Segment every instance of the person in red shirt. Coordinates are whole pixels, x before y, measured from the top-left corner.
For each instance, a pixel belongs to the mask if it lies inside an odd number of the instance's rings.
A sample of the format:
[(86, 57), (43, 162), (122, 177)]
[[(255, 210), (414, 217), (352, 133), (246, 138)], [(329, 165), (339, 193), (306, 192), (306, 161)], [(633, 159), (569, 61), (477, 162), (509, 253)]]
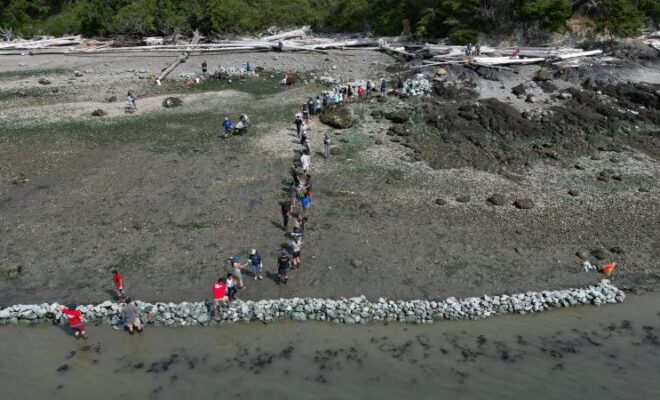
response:
[(84, 318), (82, 314), (77, 310), (75, 305), (63, 306), (63, 304), (60, 308), (63, 314), (67, 319), (67, 321), (72, 330), (75, 337), (87, 339), (86, 330), (84, 324)]
[(220, 308), (220, 304), (225, 304), (225, 305), (229, 303), (229, 299), (227, 295), (227, 288), (225, 283), (224, 278), (220, 278), (213, 286), (213, 311), (216, 316)]
[(362, 98), (364, 93), (364, 88), (363, 90), (362, 86), (359, 86), (357, 90), (357, 94), (359, 98)]
[(116, 295), (118, 299), (121, 299), (125, 297), (124, 290), (123, 279), (123, 275), (116, 270), (112, 270), (113, 277), (113, 281)]

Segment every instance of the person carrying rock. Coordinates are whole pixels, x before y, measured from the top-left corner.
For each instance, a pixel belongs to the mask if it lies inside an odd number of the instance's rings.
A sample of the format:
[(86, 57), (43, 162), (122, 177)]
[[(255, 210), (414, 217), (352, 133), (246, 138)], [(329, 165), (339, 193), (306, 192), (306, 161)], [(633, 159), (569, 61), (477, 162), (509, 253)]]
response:
[(254, 273), (254, 280), (260, 279), (258, 280), (263, 280), (263, 267), (262, 260), (260, 255), (256, 249), (252, 249), (250, 253), (249, 258), (250, 262), (251, 262)]
[(246, 269), (247, 268), (247, 264), (241, 264), (238, 256), (232, 256), (230, 259), (230, 264), (232, 269), (232, 273), (234, 277), (238, 279), (238, 288), (243, 290), (244, 286), (242, 276), (242, 270)]
[(114, 289), (117, 299), (121, 299), (125, 296), (124, 292), (123, 275), (120, 273), (115, 269), (113, 271), (112, 269), (113, 281)]
[(315, 114), (315, 103), (311, 96), (310, 98), (309, 96), (307, 104), (310, 116), (310, 119), (314, 119), (313, 118)]
[(294, 121), (296, 128), (296, 130), (298, 138), (300, 138), (301, 134), (302, 127), (303, 123), (303, 118), (301, 113), (297, 113), (296, 112)]
[(285, 233), (287, 232), (288, 228), (289, 218), (290, 208), (290, 204), (291, 203), (284, 201), (280, 203), (281, 209), (281, 213), (283, 220), (283, 229)]
[(307, 152), (303, 152), (302, 157), (301, 155), (300, 161), (304, 173), (308, 173), (310, 171), (311, 167), (311, 158), (310, 153), (308, 150)]
[(81, 312), (77, 310), (75, 304), (71, 304), (67, 306), (60, 306), (63, 316), (67, 319), (68, 324), (72, 330), (74, 336), (78, 339), (80, 338), (87, 339), (87, 335), (86, 330), (84, 323), (85, 319)]
[(303, 119), (305, 123), (309, 121), (310, 117), (309, 106), (308, 108), (308, 103), (303, 103), (301, 109), (302, 109), (302, 113)]
[(322, 103), (320, 97), (321, 96), (317, 96), (314, 102), (314, 104), (315, 114), (320, 115), (322, 108)]
[(304, 227), (305, 223), (303, 215), (297, 215), (294, 217), (293, 224), (294, 226), (291, 235), (292, 238), (296, 240), (301, 244), (302, 244), (302, 240), (304, 239)]
[(325, 153), (325, 157), (328, 158), (330, 154), (330, 149), (332, 141), (329, 135), (327, 133), (324, 135), (323, 142)]
[(219, 278), (213, 286), (212, 292), (213, 296), (213, 312), (216, 316), (219, 311), (220, 305), (227, 305), (229, 301), (227, 294), (227, 287), (223, 278)]
[(297, 240), (300, 238), (296, 238), (291, 242), (292, 256), (291, 263), (291, 267), (295, 270), (300, 268), (301, 262), (301, 241)]
[(140, 334), (143, 330), (143, 326), (142, 322), (139, 317), (137, 307), (135, 303), (128, 297), (122, 309), (122, 316), (125, 322), (125, 326), (130, 334), (132, 334), (136, 331)]
[(291, 261), (285, 249), (281, 249), (278, 258), (278, 284), (287, 284), (288, 280), (288, 275), (289, 269), (291, 265)]

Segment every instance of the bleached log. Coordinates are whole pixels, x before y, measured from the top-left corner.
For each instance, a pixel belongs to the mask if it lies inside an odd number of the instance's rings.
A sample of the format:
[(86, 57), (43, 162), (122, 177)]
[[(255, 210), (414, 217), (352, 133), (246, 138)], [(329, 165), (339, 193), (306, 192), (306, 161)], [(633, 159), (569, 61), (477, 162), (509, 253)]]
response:
[(310, 26), (304, 26), (303, 28), (290, 31), (274, 35), (265, 36), (261, 38), (264, 41), (270, 42), (275, 41), (294, 38), (301, 38), (307, 36), (310, 30)]
[(530, 64), (544, 62), (546, 58), (523, 58), (501, 57), (473, 57), (471, 60), (472, 63), (479, 65), (489, 66), (496, 65), (521, 64)]
[(25, 50), (41, 48), (47, 48), (53, 46), (68, 46), (80, 44), (81, 40), (81, 35), (73, 36), (58, 38), (52, 38), (36, 40), (28, 40), (14, 41), (7, 43), (0, 43), (0, 49), (12, 49), (19, 50), (23, 49)]
[[(185, 60), (190, 56), (190, 52), (185, 52), (173, 63), (163, 71), (161, 73), (158, 77), (158, 81), (162, 81), (164, 79)], [(198, 31), (195, 31), (193, 38), (191, 41), (191, 45), (196, 45), (201, 38), (201, 36)]]
[(372, 46), (379, 45), (378, 40), (365, 38), (363, 39), (356, 39), (344, 41), (323, 43), (324, 44), (319, 44), (308, 46), (312, 49), (323, 49), (336, 48), (353, 47)]
[(603, 53), (603, 51), (601, 50), (593, 50), (589, 51), (585, 51), (573, 53), (562, 54), (558, 54), (554, 56), (557, 59), (564, 60), (574, 58), (590, 56), (599, 55)]

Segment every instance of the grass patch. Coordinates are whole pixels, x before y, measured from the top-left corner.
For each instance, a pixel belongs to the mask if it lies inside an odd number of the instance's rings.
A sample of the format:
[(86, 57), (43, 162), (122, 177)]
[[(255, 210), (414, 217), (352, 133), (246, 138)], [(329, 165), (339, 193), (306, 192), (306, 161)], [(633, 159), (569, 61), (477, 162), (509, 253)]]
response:
[(230, 84), (228, 80), (222, 80), (214, 78), (209, 78), (201, 80), (199, 84), (187, 85), (184, 80), (176, 79), (167, 80), (163, 81), (161, 86), (156, 86), (149, 83), (142, 96), (151, 96), (167, 94), (184, 94), (208, 92), (227, 90), (233, 90), (238, 91), (252, 95), (258, 99), (279, 93), (288, 89), (282, 88), (279, 83), (280, 77), (284, 74), (277, 72), (265, 72), (251, 79), (234, 79)]
[[(237, 121), (239, 115), (245, 113), (251, 116), (252, 124), (248, 137), (265, 131), (270, 124), (290, 118), (300, 101), (308, 92), (307, 88), (295, 88), (288, 92), (261, 98), (250, 96), (230, 97), (214, 100), (201, 109), (196, 106), (189, 108), (163, 109), (146, 114), (111, 118), (89, 119), (69, 119), (45, 123), (36, 121), (25, 124), (17, 124), (10, 121), (0, 121), (0, 142), (11, 143), (28, 146), (38, 140), (56, 145), (65, 145), (72, 142), (79, 142), (106, 145), (129, 143), (148, 144), (154, 152), (204, 152), (217, 143), (222, 119), (226, 115)], [(248, 140), (225, 140), (223, 145), (241, 155)]]
[(360, 133), (358, 129), (353, 128), (347, 131), (343, 131), (335, 140), (335, 144), (337, 142), (340, 153), (338, 157), (342, 160), (352, 159), (356, 157), (358, 153), (373, 145), (375, 140), (371, 137), (364, 134)]
[[(62, 88), (48, 86), (46, 87), (35, 87), (27, 88), (16, 90), (4, 90), (0, 91), (0, 101), (9, 101), (19, 99), (33, 99), (56, 98), (61, 99), (61, 95), (59, 92)], [(52, 91), (57, 88), (57, 92)]]

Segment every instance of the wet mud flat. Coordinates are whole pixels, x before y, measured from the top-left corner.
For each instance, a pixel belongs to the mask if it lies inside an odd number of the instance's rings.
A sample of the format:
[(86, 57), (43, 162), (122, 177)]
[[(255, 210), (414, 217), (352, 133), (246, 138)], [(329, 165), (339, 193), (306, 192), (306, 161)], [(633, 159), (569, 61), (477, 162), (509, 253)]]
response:
[(632, 296), (626, 303), (598, 308), (586, 307), (522, 317), (501, 317), (485, 321), (437, 323), (431, 326), (409, 326), (393, 323), (356, 327), (319, 323), (282, 323), (267, 325), (224, 325), (207, 328), (152, 328), (137, 336), (105, 327), (89, 327), (89, 341), (77, 341), (60, 328), (49, 326), (0, 327), (3, 391), (6, 398), (137, 398), (174, 399), (186, 396), (194, 398), (228, 396), (242, 398), (265, 396), (276, 399), (321, 398), (436, 398), (443, 397), (506, 399), (527, 397), (532, 391), (537, 399), (572, 398), (643, 399), (655, 398), (660, 390), (657, 374), (660, 369), (660, 293), (651, 293), (641, 296)]

